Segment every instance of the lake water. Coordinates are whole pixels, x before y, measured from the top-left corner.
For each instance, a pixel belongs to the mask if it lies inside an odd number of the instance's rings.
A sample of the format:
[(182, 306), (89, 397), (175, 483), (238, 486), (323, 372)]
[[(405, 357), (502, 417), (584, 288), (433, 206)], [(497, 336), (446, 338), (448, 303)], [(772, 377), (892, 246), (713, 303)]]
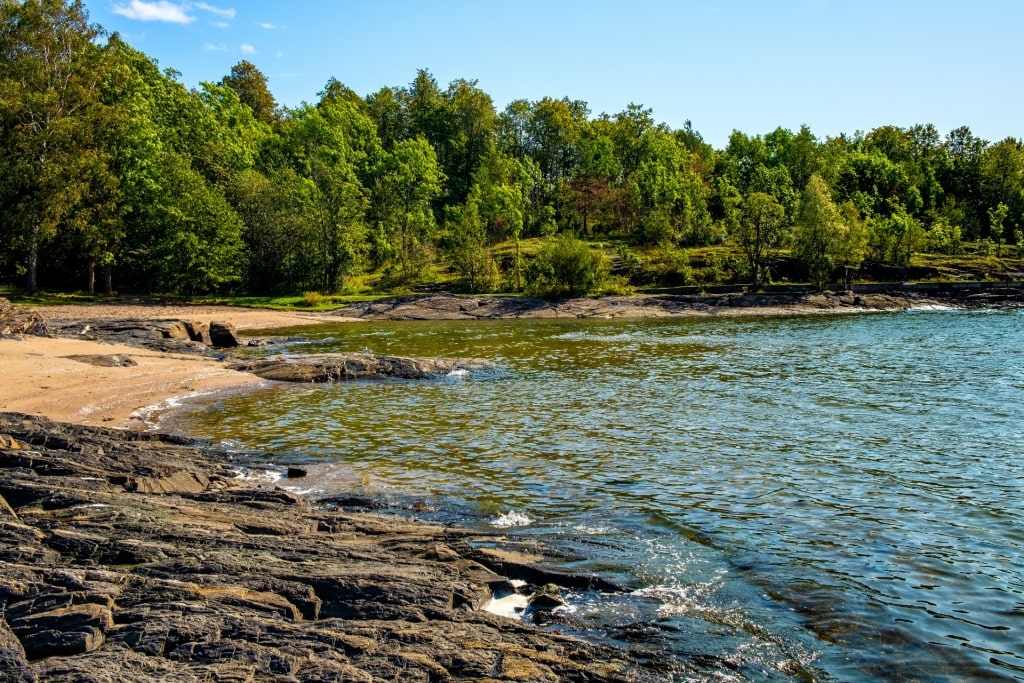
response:
[(735, 318), (346, 324), (277, 331), (310, 339), (283, 347), (286, 353), (369, 350), (386, 355), (484, 357), (500, 362), (501, 373), (423, 381), (276, 387), (219, 401), (185, 417), (188, 431), (232, 448), (274, 451), (280, 462), (314, 462), (312, 484), (320, 490), (365, 492), (399, 501), (420, 501), (420, 512), (547, 542), (564, 553), (554, 568), (596, 573), (636, 589), (628, 595), (569, 594), (572, 609), (598, 639), (640, 620), (658, 623), (634, 648), (668, 648), (678, 665), (666, 680), (1024, 681), (1024, 312), (913, 311), (893, 314)]

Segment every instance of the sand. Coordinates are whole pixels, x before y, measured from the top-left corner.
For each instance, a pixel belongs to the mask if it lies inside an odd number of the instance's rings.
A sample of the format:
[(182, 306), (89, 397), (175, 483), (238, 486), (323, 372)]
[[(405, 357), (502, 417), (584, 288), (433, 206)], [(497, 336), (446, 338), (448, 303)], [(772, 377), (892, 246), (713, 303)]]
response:
[[(62, 338), (25, 337), (21, 339), (0, 339), (0, 411), (43, 415), (54, 420), (73, 423), (144, 429), (155, 415), (180, 400), (194, 398), (213, 391), (261, 386), (265, 382), (256, 376), (229, 369), (224, 363), (194, 355), (166, 353), (122, 345)], [(343, 319), (312, 314), (215, 306), (162, 306), (117, 304), (94, 306), (48, 306), (34, 309), (48, 320), (145, 319), (160, 320), (173, 319), (230, 322), (240, 330), (251, 330), (335, 322)], [(138, 364), (130, 367), (100, 367), (67, 357), (75, 355), (112, 355), (127, 355)]]

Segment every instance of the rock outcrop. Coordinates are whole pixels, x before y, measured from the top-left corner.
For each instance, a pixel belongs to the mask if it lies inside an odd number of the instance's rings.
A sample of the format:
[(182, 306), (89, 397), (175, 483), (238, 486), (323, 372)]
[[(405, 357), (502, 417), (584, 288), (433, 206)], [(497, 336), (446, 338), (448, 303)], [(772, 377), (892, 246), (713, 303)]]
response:
[(45, 320), (39, 315), (30, 309), (13, 304), (5, 298), (0, 297), (0, 337), (16, 335), (51, 336), (51, 332)]
[(389, 515), (312, 508), (306, 500), (283, 490), (235, 486), (229, 456), (171, 436), (64, 425), (22, 415), (0, 414), (0, 677), (4, 681), (256, 681), (567, 681), (616, 682), (653, 680), (619, 648), (593, 644), (480, 611), (494, 587), (508, 583), (472, 546), (466, 532)]
[(396, 378), (401, 379), (431, 379), (463, 372), (493, 372), (498, 369), (493, 363), (480, 359), (413, 358), (374, 355), (367, 353), (337, 353), (333, 354), (313, 354), (297, 356), (281, 356), (236, 362), (230, 366), (237, 370), (249, 372), (266, 379), (279, 381), (317, 383), (342, 381)]

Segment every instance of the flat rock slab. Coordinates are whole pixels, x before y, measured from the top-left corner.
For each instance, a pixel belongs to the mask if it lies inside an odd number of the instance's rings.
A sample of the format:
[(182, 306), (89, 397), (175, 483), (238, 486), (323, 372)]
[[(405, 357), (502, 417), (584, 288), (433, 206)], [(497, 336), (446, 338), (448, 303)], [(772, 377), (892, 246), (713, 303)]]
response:
[(388, 379), (429, 379), (470, 372), (494, 372), (498, 370), (496, 365), (488, 361), (478, 359), (412, 358), (355, 353), (338, 353), (334, 354), (313, 354), (297, 356), (279, 356), (255, 360), (238, 362), (231, 365), (233, 369), (252, 373), (265, 379), (280, 381), (316, 383), (357, 380)]
[(450, 681), (454, 680), (612, 682), (663, 680), (664, 670), (647, 670), (621, 649), (587, 642), (481, 611), (494, 585), (508, 581), (473, 552), (467, 532), (392, 515), (322, 510), (286, 490), (236, 486), (231, 456), (178, 437), (61, 424), (20, 414), (0, 413), (0, 602), (0, 681), (209, 681), (213, 680), (364, 681)]

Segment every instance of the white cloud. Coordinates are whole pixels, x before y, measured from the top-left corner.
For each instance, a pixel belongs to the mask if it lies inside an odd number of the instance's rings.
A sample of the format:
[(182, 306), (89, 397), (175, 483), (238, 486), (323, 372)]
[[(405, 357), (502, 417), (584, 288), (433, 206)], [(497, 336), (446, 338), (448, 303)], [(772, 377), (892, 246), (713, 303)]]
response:
[(236, 15), (236, 10), (233, 8), (220, 8), (202, 2), (198, 2), (193, 4), (195, 8), (229, 19), (234, 19)]
[(250, 44), (241, 44), (240, 49), (243, 54), (250, 55), (256, 54), (256, 49)]
[(219, 21), (212, 24), (217, 28), (222, 28), (222, 29), (231, 27), (230, 26), (230, 22)]
[(280, 59), (281, 58), (283, 58), (284, 54), (282, 51), (278, 51), (275, 56)]
[(274, 30), (278, 28), (280, 27), (268, 22), (260, 23), (260, 27), (266, 30)]
[(188, 5), (175, 3), (164, 0), (158, 0), (154, 2), (148, 2), (144, 0), (131, 0), (128, 5), (114, 5), (113, 9), (114, 13), (132, 19), (143, 21), (159, 21), (183, 24), (191, 23), (196, 18), (187, 13)]
[(224, 43), (218, 44), (208, 43), (204, 44), (204, 51), (219, 52), (227, 52), (227, 47)]

